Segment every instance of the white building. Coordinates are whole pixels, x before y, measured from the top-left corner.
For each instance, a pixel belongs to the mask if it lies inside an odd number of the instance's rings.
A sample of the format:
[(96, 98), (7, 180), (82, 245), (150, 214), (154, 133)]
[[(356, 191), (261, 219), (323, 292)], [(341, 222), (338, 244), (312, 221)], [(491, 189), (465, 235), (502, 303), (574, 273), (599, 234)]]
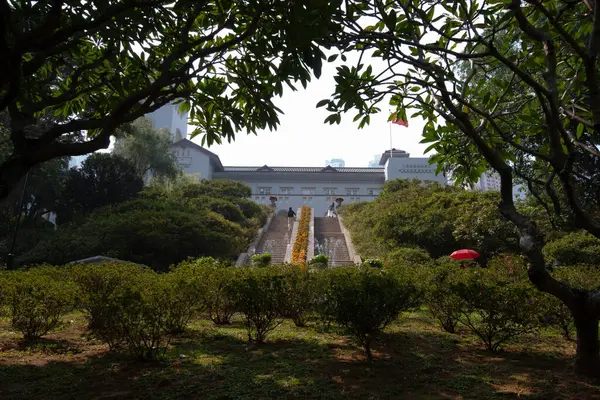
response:
[(153, 127), (156, 129), (161, 129), (166, 128), (173, 136), (174, 141), (178, 141), (187, 138), (187, 123), (188, 117), (187, 113), (181, 113), (178, 111), (179, 105), (167, 104), (151, 113), (144, 115), (148, 118), (153, 121)]
[(297, 167), (257, 166), (223, 166), (218, 156), (187, 139), (183, 139), (173, 144), (173, 150), (184, 173), (195, 175), (202, 179), (223, 179), (241, 181), (252, 188), (252, 199), (258, 203), (275, 206), (276, 210), (286, 210), (290, 207), (296, 209), (304, 205), (314, 207), (316, 216), (324, 216), (332, 201), (344, 204), (372, 200), (378, 196), (385, 181), (398, 178), (411, 179), (419, 179), (423, 181), (436, 181), (446, 185), (446, 176), (435, 174), (436, 165), (428, 165), (428, 158), (411, 158), (407, 152), (394, 149), (392, 155), (389, 150), (381, 154), (378, 168), (358, 167)]
[(500, 176), (495, 172), (485, 172), (481, 177), (478, 182), (475, 183), (473, 187), (474, 190), (478, 190), (486, 192), (487, 191), (500, 191), (501, 186), (500, 181), (501, 183)]

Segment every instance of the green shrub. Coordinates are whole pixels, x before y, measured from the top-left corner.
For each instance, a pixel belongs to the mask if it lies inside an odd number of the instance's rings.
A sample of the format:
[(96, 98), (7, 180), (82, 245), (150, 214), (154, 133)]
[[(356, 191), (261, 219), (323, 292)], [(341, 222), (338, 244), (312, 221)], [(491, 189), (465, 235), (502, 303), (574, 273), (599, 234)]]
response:
[(73, 267), (73, 279), (80, 288), (80, 308), (84, 311), (88, 324), (88, 330), (94, 336), (108, 344), (110, 349), (117, 349), (123, 345), (123, 339), (119, 327), (123, 304), (121, 304), (123, 290), (134, 285), (137, 281), (139, 276), (148, 272), (144, 268), (134, 264), (114, 263), (79, 265)]
[(329, 261), (329, 257), (323, 254), (319, 254), (315, 256), (310, 260), (309, 261), (309, 265), (327, 267)]
[(459, 321), (481, 339), (487, 349), (495, 352), (499, 350), (504, 343), (535, 329), (538, 324), (539, 305), (536, 299), (540, 293), (526, 280), (519, 273), (508, 271), (501, 267), (493, 267), (485, 268), (474, 267), (458, 272), (461, 276), (456, 278), (450, 285), (451, 291), (461, 299), (461, 305)]
[[(540, 313), (540, 319), (542, 323), (547, 326), (552, 326), (558, 329), (566, 340), (570, 340), (573, 332), (575, 330), (573, 317), (569, 309), (557, 297), (542, 292), (539, 297)], [(600, 271), (596, 268), (574, 267), (556, 267), (552, 274), (556, 279), (566, 283), (574, 288), (588, 290), (598, 290), (600, 287)]]
[(196, 261), (197, 265), (201, 269), (204, 281), (204, 294), (203, 298), (205, 307), (211, 320), (217, 325), (225, 325), (230, 323), (232, 316), (236, 313), (237, 295), (235, 289), (236, 282), (240, 273), (240, 269), (216, 262), (211, 258), (203, 258)]
[(21, 332), (27, 341), (36, 340), (59, 326), (63, 315), (72, 309), (75, 303), (76, 293), (76, 286), (64, 277), (64, 272), (58, 268), (45, 266), (23, 271), (15, 271), (8, 274), (9, 286), (8, 295), (9, 309), (13, 328)]
[(270, 265), (272, 257), (270, 253), (264, 253), (260, 254), (256, 254), (251, 257), (252, 265), (254, 266), (261, 267), (265, 267)]
[(460, 267), (455, 263), (447, 263), (432, 268), (430, 277), (427, 279), (428, 285), (424, 298), (426, 304), (431, 314), (441, 325), (444, 330), (449, 333), (455, 333), (457, 324), (461, 313), (462, 301), (450, 288), (451, 283), (455, 281), (460, 272)]
[(117, 333), (126, 350), (131, 356), (141, 360), (151, 360), (156, 359), (163, 355), (167, 349), (170, 339), (168, 322), (170, 315), (170, 296), (172, 292), (167, 279), (161, 279), (160, 275), (153, 273), (139, 274), (137, 281), (130, 285), (124, 285), (120, 287), (115, 296), (116, 302), (120, 306), (117, 310)]
[(183, 262), (174, 268), (172, 272), (159, 276), (164, 282), (165, 287), (164, 296), (165, 294), (164, 302), (168, 310), (168, 314), (166, 318), (165, 325), (167, 332), (174, 334), (183, 332), (185, 328), (193, 316), (205, 309), (204, 300), (205, 285), (203, 281), (203, 270), (194, 262)]
[(371, 344), (378, 334), (403, 311), (407, 310), (415, 305), (418, 291), (410, 281), (402, 281), (393, 275), (381, 270), (370, 268), (341, 267), (335, 269), (323, 271), (320, 276), (324, 283), (322, 287), (323, 293), (320, 311), (326, 319), (330, 319), (345, 328), (348, 334), (364, 348), (368, 361), (372, 363)]
[(421, 265), (425, 265), (430, 264), (432, 260), (428, 253), (424, 250), (418, 248), (408, 247), (402, 247), (395, 250), (387, 254), (385, 258), (385, 262), (389, 264), (403, 264), (409, 266)]
[(284, 286), (285, 293), (282, 311), (283, 316), (287, 318), (291, 318), (294, 323), (297, 327), (305, 327), (309, 317), (314, 308), (316, 300), (316, 286), (313, 274), (298, 266), (290, 266), (288, 267), (282, 267), (284, 272), (285, 288)]
[(559, 239), (546, 244), (543, 250), (545, 257), (552, 262), (557, 262), (563, 265), (577, 265), (581, 264), (594, 265), (600, 265), (600, 240), (586, 232), (583, 231), (579, 232), (573, 232), (566, 235)]
[(380, 259), (368, 259), (363, 262), (363, 266), (368, 267), (377, 268), (379, 269), (383, 268), (384, 264), (383, 263)]
[(283, 322), (283, 316), (281, 311), (285, 303), (285, 283), (283, 271), (278, 268), (272, 268), (268, 269), (260, 268), (246, 268), (242, 270), (241, 277), (236, 283), (236, 290), (238, 297), (238, 308), (244, 315), (249, 340), (258, 343), (263, 343), (266, 338), (267, 334), (273, 330)]

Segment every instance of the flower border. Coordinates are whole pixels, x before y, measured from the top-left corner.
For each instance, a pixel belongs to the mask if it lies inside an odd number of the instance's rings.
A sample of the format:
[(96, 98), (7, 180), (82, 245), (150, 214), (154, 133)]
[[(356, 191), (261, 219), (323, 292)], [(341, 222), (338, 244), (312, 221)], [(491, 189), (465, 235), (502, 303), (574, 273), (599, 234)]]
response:
[(299, 221), (297, 235), (293, 247), (292, 251), (291, 264), (305, 264), (307, 260), (308, 239), (310, 226), (311, 210), (310, 206), (302, 206), (300, 219)]

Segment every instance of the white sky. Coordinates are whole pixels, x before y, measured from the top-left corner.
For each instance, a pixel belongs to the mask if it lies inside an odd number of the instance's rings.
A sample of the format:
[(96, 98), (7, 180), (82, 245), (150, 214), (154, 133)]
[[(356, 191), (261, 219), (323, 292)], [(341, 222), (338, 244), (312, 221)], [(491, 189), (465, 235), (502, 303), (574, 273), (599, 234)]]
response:
[[(235, 142), (212, 146), (207, 148), (218, 155), (225, 166), (263, 166), (325, 166), (325, 161), (334, 158), (344, 158), (347, 167), (364, 167), (377, 155), (390, 148), (390, 129), (387, 120), (389, 115), (387, 104), (380, 106), (386, 111), (371, 117), (371, 124), (362, 129), (358, 129), (358, 122), (352, 122), (356, 113), (352, 111), (342, 117), (341, 125), (331, 125), (322, 123), (328, 114), (325, 108), (316, 108), (317, 102), (330, 96), (335, 91), (335, 65), (325, 63), (320, 80), (313, 79), (305, 91), (298, 83), (299, 90), (295, 92), (290, 89), (284, 91), (282, 98), (276, 99), (275, 104), (281, 108), (284, 114), (280, 116), (280, 125), (276, 132), (262, 131), (256, 135), (247, 135), (243, 132), (236, 136)], [(409, 128), (392, 124), (392, 143), (394, 148), (404, 150), (410, 153), (412, 157), (422, 157), (426, 144), (420, 144), (423, 123), (422, 119), (410, 118), (410, 112), (408, 118)], [(192, 140), (200, 145), (200, 136)], [(188, 126), (188, 134), (194, 127)]]

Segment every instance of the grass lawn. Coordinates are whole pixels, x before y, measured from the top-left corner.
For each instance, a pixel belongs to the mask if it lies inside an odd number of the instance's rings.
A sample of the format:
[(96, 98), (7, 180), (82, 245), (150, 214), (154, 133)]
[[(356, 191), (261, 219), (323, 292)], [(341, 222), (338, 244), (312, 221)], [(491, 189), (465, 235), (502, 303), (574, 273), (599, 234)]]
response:
[(66, 326), (35, 346), (22, 346), (18, 333), (11, 333), (8, 320), (0, 320), (0, 399), (190, 399), (285, 399), (289, 398), (334, 399), (350, 398), (363, 399), (587, 399), (600, 398), (600, 384), (575, 375), (572, 369), (574, 344), (549, 331), (529, 337), (520, 344), (507, 346), (504, 352), (497, 354), (486, 352), (473, 337), (466, 335), (450, 335), (439, 330), (425, 312), (409, 313), (389, 328), (374, 347), (375, 364), (367, 365), (361, 349), (335, 331), (324, 331), (313, 324), (307, 328), (297, 328), (288, 320), (269, 336), (267, 344), (260, 346), (248, 345), (242, 320), (238, 318), (229, 327), (216, 327), (209, 321), (197, 320), (184, 335), (174, 339), (170, 350), (163, 361), (152, 363), (139, 363), (109, 352), (105, 345), (85, 338), (84, 321), (80, 314), (66, 317)]

